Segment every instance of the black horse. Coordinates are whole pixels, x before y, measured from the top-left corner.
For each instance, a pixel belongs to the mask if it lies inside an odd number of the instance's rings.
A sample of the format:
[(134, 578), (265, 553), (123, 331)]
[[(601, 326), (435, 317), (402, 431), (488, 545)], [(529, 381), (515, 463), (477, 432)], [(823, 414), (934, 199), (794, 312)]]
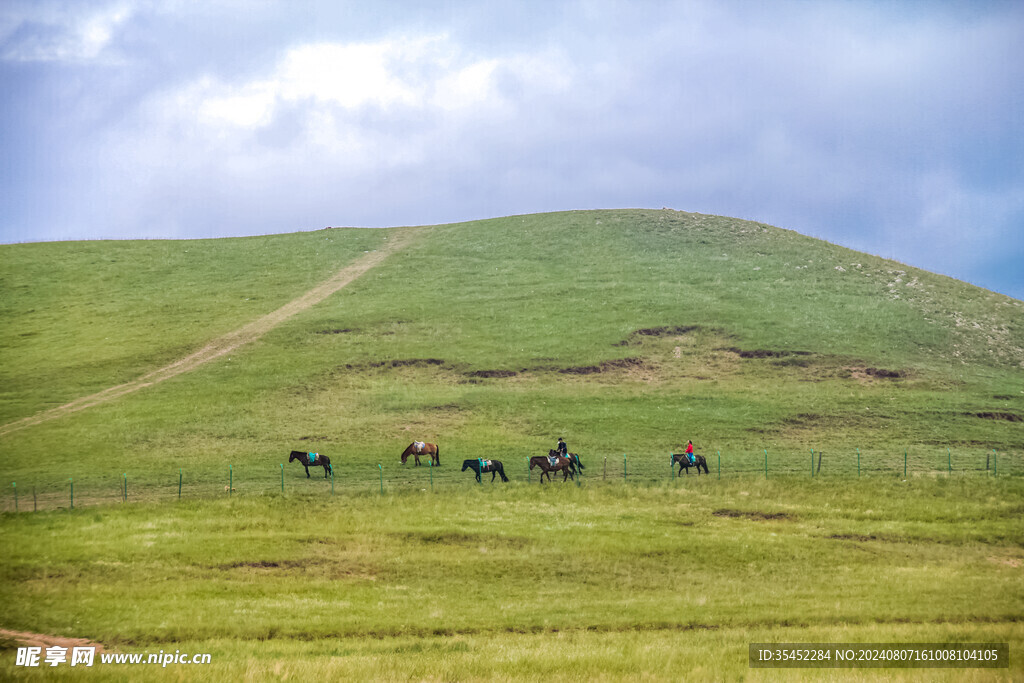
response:
[[(333, 468), (329, 457), (316, 453), (314, 454), (292, 450), (289, 459), (289, 463), (297, 459), (305, 468), (308, 479), (310, 476), (308, 467), (312, 466), (316, 467), (323, 466), (325, 474), (325, 479), (328, 478), (328, 473), (333, 474)], [(310, 457), (312, 455), (316, 458), (311, 461)]]
[(685, 454), (673, 454), (673, 464), (679, 463), (679, 473), (680, 475), (685, 467), (688, 476), (690, 466), (695, 466), (699, 477), (701, 468), (703, 467), (705, 474), (709, 474), (707, 464), (705, 459), (702, 455), (694, 454), (694, 463), (690, 462), (689, 457)]
[(573, 474), (581, 474), (583, 469), (586, 469), (579, 458), (578, 454), (572, 453), (568, 453), (567, 456), (570, 461), (570, 469)]
[(492, 483), (496, 475), (500, 475), (503, 482), (508, 482), (509, 480), (504, 473), (503, 466), (501, 461), (493, 460), (468, 459), (463, 462), (462, 471), (472, 469), (475, 473), (475, 477), (478, 482), (481, 482), (481, 473), (492, 472)]

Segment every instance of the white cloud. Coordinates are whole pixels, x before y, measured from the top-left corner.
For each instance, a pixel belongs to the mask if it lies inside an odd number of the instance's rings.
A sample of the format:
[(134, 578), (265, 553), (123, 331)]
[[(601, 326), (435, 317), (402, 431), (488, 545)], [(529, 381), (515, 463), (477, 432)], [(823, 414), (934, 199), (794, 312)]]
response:
[(62, 6), (49, 3), (24, 4), (13, 7), (5, 14), (0, 30), (1, 58), (6, 61), (25, 62), (85, 62), (99, 59), (112, 40), (116, 32), (133, 14), (133, 8), (128, 2), (117, 2), (98, 7), (85, 3)]
[(231, 84), (207, 76), (182, 89), (174, 98), (193, 105), (181, 108), (184, 116), (194, 111), (199, 124), (213, 126), (225, 125), (253, 129), (269, 125), (282, 108), (299, 105), (322, 116), (324, 108), (353, 112), (367, 107), (383, 112), (404, 111), (443, 111), (449, 113), (483, 107), (499, 107), (506, 103), (495, 85), (499, 69), (510, 70), (522, 76), (550, 79), (551, 75), (527, 58), (476, 58), (462, 54), (444, 35), (412, 38), (404, 37), (352, 44), (332, 43), (307, 44), (288, 49), (268, 75), (239, 84)]

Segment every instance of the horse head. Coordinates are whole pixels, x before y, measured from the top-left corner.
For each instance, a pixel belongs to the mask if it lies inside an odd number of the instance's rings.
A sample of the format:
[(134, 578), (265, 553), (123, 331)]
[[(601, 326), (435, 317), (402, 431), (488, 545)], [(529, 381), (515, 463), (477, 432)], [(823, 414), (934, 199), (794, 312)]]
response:
[(464, 463), (461, 471), (464, 471), (472, 466), (472, 463), (476, 461), (468, 460), (464, 460)]

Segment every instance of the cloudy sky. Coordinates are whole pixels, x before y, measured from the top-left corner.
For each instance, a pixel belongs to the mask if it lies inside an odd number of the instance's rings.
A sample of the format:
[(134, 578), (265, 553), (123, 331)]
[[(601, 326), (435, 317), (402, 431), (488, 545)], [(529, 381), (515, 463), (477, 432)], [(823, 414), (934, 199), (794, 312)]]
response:
[(664, 207), (755, 219), (1024, 297), (1024, 2), (707, 0), (535, 2), (292, 1), (0, 0), (0, 241), (229, 236), (348, 226), (416, 225), (566, 209)]

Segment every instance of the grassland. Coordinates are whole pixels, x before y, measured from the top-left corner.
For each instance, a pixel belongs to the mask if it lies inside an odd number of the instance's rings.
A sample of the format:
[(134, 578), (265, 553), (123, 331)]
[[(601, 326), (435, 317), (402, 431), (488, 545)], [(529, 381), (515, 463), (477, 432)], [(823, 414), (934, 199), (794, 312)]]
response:
[[(563, 677), (745, 677), (745, 644), (754, 640), (999, 640), (1022, 644), (1020, 483), (1024, 457), (1024, 303), (956, 281), (757, 223), (668, 211), (601, 211), (532, 216), (412, 229), (413, 242), (350, 285), (226, 358), (109, 403), (0, 436), (0, 481), (18, 482), (20, 516), (9, 511), (0, 526), (6, 550), (0, 627), (91, 637), (121, 651), (184, 646), (218, 653), (208, 678), (237, 675), (241, 663), (257, 677), (328, 675), (389, 678)], [(0, 246), (0, 423), (7, 424), (142, 375), (289, 302), (395, 234), (384, 230), (330, 230), (271, 237), (181, 242), (74, 243)], [(582, 485), (539, 487), (526, 471), (526, 457), (545, 452), (562, 435), (589, 467)], [(710, 460), (712, 478), (672, 480), (667, 455), (690, 438)], [(336, 464), (335, 482), (306, 478), (299, 467), (280, 468), (291, 448), (326, 452)], [(397, 455), (415, 437), (442, 444), (442, 469), (400, 468)], [(457, 464), (475, 457), (502, 459), (513, 482), (476, 486)], [(811, 478), (811, 450), (824, 454), (820, 474)], [(77, 509), (68, 515), (71, 477)], [(130, 504), (119, 504), (127, 475)], [(13, 512), (13, 486), (2, 507)], [(985, 465), (998, 456), (999, 477)]]
[[(4, 519), (3, 623), (53, 634), (88, 634), (116, 652), (210, 652), (217, 665), (200, 672), (202, 678), (236, 677), (241, 669), (266, 677), (315, 671), (347, 677), (445, 678), (473, 676), (615, 678), (646, 672), (653, 677), (738, 679), (747, 675), (746, 645), (759, 639), (809, 641), (1021, 641), (1022, 566), (1021, 478), (846, 482), (838, 485), (804, 480), (725, 482), (707, 478), (673, 486), (599, 485), (543, 488), (521, 484), (450, 491), (335, 497), (299, 495), (97, 508)], [(1019, 662), (1003, 677), (1022, 674)]]

